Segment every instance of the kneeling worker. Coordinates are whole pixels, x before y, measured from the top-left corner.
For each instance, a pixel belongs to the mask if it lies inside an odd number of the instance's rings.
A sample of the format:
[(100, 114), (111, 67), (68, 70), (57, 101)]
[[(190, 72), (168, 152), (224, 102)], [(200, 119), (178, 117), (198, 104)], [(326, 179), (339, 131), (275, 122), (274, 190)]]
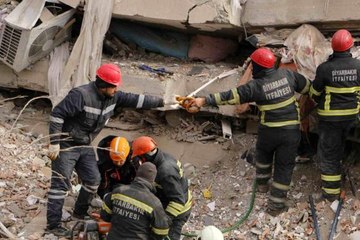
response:
[(122, 184), (130, 184), (134, 180), (139, 163), (136, 159), (131, 159), (131, 149), (129, 143), (126, 138), (111, 135), (106, 137), (99, 142), (97, 152), (99, 160), (98, 163), (99, 171), (101, 175), (101, 180), (100, 185), (97, 192), (100, 197), (103, 198), (105, 194), (111, 192), (117, 185)]
[(120, 185), (119, 187), (115, 188), (113, 192), (105, 196), (103, 207), (100, 214), (103, 220), (111, 223), (112, 226), (108, 235), (108, 240), (123, 239), (134, 239), (145, 240), (162, 239), (166, 237), (169, 231), (168, 218), (159, 199), (153, 194), (154, 189), (154, 185), (153, 185), (157, 172), (155, 165), (149, 162), (140, 165), (134, 180), (130, 185)]
[(161, 201), (166, 212), (172, 221), (169, 232), (169, 238), (172, 240), (180, 240), (182, 228), (190, 217), (192, 205), (192, 198), (190, 189), (188, 187), (188, 180), (184, 175), (181, 162), (169, 154), (162, 151), (158, 148), (155, 142), (151, 137), (141, 136), (133, 141), (132, 146), (133, 152), (132, 157), (139, 157), (141, 162), (149, 162), (154, 163), (157, 169), (156, 184), (156, 195)]

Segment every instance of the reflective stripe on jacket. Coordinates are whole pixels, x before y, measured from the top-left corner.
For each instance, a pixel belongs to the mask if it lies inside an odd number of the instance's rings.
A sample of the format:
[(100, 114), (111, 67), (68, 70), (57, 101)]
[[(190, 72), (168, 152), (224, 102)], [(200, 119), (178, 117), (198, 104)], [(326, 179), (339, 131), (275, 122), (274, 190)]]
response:
[(315, 79), (310, 89), (310, 95), (318, 104), (318, 112), (320, 119), (327, 121), (338, 121), (355, 119), (360, 109), (359, 101), (360, 87), (360, 60), (354, 59), (351, 54), (347, 52), (339, 53), (336, 52), (328, 58), (330, 59), (318, 66)]
[(112, 98), (106, 97), (100, 94), (94, 82), (72, 89), (69, 93), (53, 110), (50, 117), (49, 133), (52, 135), (50, 139), (53, 144), (57, 144), (61, 138), (59, 134), (63, 133), (67, 133), (70, 135), (72, 143), (79, 145), (89, 145), (105, 125), (111, 116), (113, 116), (116, 108), (121, 107), (127, 107), (148, 109), (150, 108), (163, 106), (163, 102), (162, 98), (151, 96), (128, 93), (118, 91)]
[(158, 149), (154, 160), (153, 161), (157, 168), (157, 175), (155, 180), (157, 189), (156, 194), (159, 198), (162, 203), (165, 210), (171, 217), (176, 217), (190, 210), (192, 206), (192, 196), (190, 191), (188, 187), (188, 179), (184, 176), (181, 162), (173, 157), (169, 154), (165, 153)]
[(116, 188), (112, 193), (105, 196), (104, 203), (100, 214), (102, 219), (106, 221), (111, 222), (112, 226), (107, 238), (108, 240), (117, 239), (136, 239), (143, 240), (162, 239), (168, 235), (169, 230), (168, 217), (165, 212), (160, 201), (152, 192), (153, 186), (145, 180), (141, 178), (137, 178), (129, 185), (122, 185)]
[(206, 97), (206, 104), (212, 105), (214, 106), (228, 104), (240, 104), (248, 102), (256, 102), (257, 105), (261, 113), (260, 120), (260, 126), (265, 127), (292, 127), (297, 128), (300, 121), (298, 104), (293, 93), (297, 92), (303, 94), (308, 92), (310, 85), (310, 81), (306, 79), (300, 74), (284, 69), (267, 69), (260, 72), (253, 80), (246, 84), (233, 89), (229, 91), (212, 94)]

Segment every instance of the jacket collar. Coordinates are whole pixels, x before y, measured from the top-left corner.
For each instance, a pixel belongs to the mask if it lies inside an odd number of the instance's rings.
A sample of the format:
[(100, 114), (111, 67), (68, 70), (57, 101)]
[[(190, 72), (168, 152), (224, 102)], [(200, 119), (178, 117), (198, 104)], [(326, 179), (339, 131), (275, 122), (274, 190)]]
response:
[(133, 184), (138, 185), (144, 186), (144, 187), (148, 188), (151, 192), (155, 193), (156, 191), (155, 185), (140, 177), (135, 177), (134, 182), (133, 180)]
[(344, 51), (346, 52), (334, 52), (332, 55), (331, 54), (329, 58), (331, 59), (332, 58), (345, 58), (352, 57), (352, 54), (348, 51)]
[(265, 69), (259, 72), (252, 77), (254, 78), (260, 78), (270, 75), (276, 71), (274, 68), (269, 68), (271, 69)]
[(89, 84), (94, 91), (95, 91), (97, 95), (100, 99), (101, 100), (105, 100), (105, 96), (99, 92), (99, 90), (95, 84), (95, 81), (90, 82)]

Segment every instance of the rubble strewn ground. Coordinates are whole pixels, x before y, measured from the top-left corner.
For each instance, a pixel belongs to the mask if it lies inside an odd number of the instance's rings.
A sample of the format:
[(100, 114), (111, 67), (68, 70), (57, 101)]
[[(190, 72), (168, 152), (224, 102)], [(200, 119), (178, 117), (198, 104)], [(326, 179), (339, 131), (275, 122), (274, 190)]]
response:
[[(184, 228), (187, 235), (196, 235), (206, 225), (214, 225), (223, 230), (231, 228), (245, 215), (251, 203), (255, 170), (251, 163), (251, 159), (242, 159), (241, 156), (245, 151), (253, 148), (256, 141), (256, 135), (244, 134), (244, 121), (232, 119), (233, 135), (231, 140), (223, 139), (219, 116), (207, 115), (200, 117), (189, 117), (179, 113), (172, 116), (167, 113), (155, 111), (136, 112), (127, 110), (107, 125), (119, 133), (130, 132), (134, 135), (149, 134), (170, 143), (169, 153), (181, 147), (186, 148), (190, 152), (198, 152), (196, 143), (206, 146), (208, 156), (215, 155), (215, 151), (221, 151), (222, 157), (204, 157), (204, 153), (196, 154), (184, 164), (195, 201), (191, 218)], [(47, 139), (46, 135), (49, 113), (51, 108), (49, 102), (36, 102), (28, 106), (17, 121), (21, 109), (31, 97), (11, 99), (5, 90), (0, 103), (0, 238), (41, 239), (57, 239), (51, 235), (43, 235), (48, 188), (51, 174), (50, 161), (47, 156)], [(257, 194), (252, 212), (243, 224), (224, 234), (226, 239), (242, 240), (247, 239), (315, 239), (314, 229), (307, 200), (310, 193), (319, 196), (320, 174), (315, 160), (304, 164), (297, 164), (294, 173), (292, 186), (289, 195), (290, 210), (274, 217), (266, 213), (267, 194)], [(245, 61), (237, 59), (227, 63), (208, 64), (200, 62), (183, 61), (153, 53), (149, 53), (138, 47), (118, 42), (120, 50), (105, 61), (114, 61), (121, 66), (124, 75), (158, 79), (162, 82), (169, 80), (176, 82), (198, 80), (202, 82), (230, 69), (238, 67), (238, 63)], [(340, 216), (335, 239), (360, 239), (360, 200), (352, 195), (348, 184), (345, 185), (346, 200)], [(327, 239), (337, 203), (321, 201), (316, 204), (322, 237)], [(16, 5), (18, 1), (2, 0), (0, 15), (4, 18)], [(67, 199), (64, 217), (70, 215), (76, 193), (76, 186)], [(356, 184), (360, 178), (360, 167), (358, 163), (351, 171)], [(160, 74), (153, 72), (150, 68), (163, 68), (168, 72)], [(148, 69), (142, 70), (138, 67), (146, 63)], [(241, 52), (243, 58), (249, 54)], [(184, 237), (188, 240), (196, 237)]]
[[(51, 169), (47, 166), (50, 160), (46, 157), (47, 151), (44, 145), (39, 142), (43, 136), (35, 137), (22, 131), (16, 127), (12, 129), (11, 126), (1, 121), (0, 126), (0, 144), (1, 148), (0, 161), (0, 223), (12, 233), (17, 236), (21, 236), (22, 229), (35, 217), (39, 214), (41, 210), (46, 204), (46, 195), (51, 173)], [(0, 235), (9, 237), (8, 234), (4, 234), (4, 229), (1, 228)]]
[[(1, 149), (0, 160), (0, 221), (8, 231), (20, 238), (26, 235), (23, 239), (57, 239), (52, 236), (42, 237), (44, 225), (40, 224), (38, 229), (34, 229), (30, 236), (25, 231), (34, 218), (38, 217), (44, 222), (44, 211), (46, 204), (46, 193), (49, 186), (50, 170), (49, 165), (50, 161), (46, 155), (46, 135), (42, 135), (35, 131), (30, 132), (22, 129), (32, 129), (25, 126), (27, 121), (33, 127), (38, 123), (47, 119), (51, 106), (44, 107), (44, 101), (39, 109), (35, 104), (29, 106), (20, 119), (21, 124), (16, 124), (12, 127), (14, 120), (19, 112), (24, 101), (19, 100), (7, 101), (0, 100), (1, 119), (0, 132), (0, 145)], [(197, 164), (198, 159), (193, 159), (193, 164), (185, 163), (185, 170), (189, 177), (195, 201), (193, 212), (191, 218), (184, 228), (184, 232), (193, 234), (199, 231), (206, 225), (212, 224), (221, 229), (229, 228), (241, 218), (249, 207), (255, 170), (253, 166), (240, 157), (244, 151), (253, 147), (256, 140), (256, 136), (237, 130), (233, 132), (233, 140), (224, 140), (220, 135), (215, 139), (202, 142), (212, 151), (214, 144), (221, 147), (222, 151), (230, 152), (233, 157), (213, 160), (209, 160), (208, 164)], [(265, 212), (267, 194), (257, 194), (253, 210), (249, 217), (244, 223), (234, 230), (225, 234), (225, 239), (315, 239), (311, 216), (307, 201), (308, 195), (312, 193), (319, 193), (319, 173), (314, 162), (303, 164), (298, 164), (294, 172), (293, 185), (289, 193), (292, 205), (288, 212), (283, 213), (276, 217), (272, 217)], [(346, 200), (340, 218), (335, 239), (356, 239), (360, 231), (360, 201), (352, 196), (348, 185), (346, 185)], [(142, 123), (145, 127), (133, 131), (155, 135), (163, 138), (177, 140), (175, 148), (184, 143), (189, 143), (183, 138), (179, 139), (179, 131), (186, 129), (185, 125), (176, 128), (166, 125), (162, 119), (158, 119), (158, 124), (152, 125), (148, 122)], [(334, 214), (330, 207), (332, 203), (322, 201), (316, 204), (322, 234), (325, 238), (329, 231)], [(201, 126), (197, 119), (182, 119), (188, 125)], [(359, 166), (357, 165), (352, 171), (355, 182), (359, 181)], [(123, 120), (132, 116), (130, 112), (120, 116)], [(152, 112), (152, 119), (161, 118), (162, 114), (158, 116)], [(0, 230), (1, 237), (6, 237), (4, 230)], [(71, 194), (67, 202), (73, 203), (73, 198)], [(189, 237), (184, 239), (193, 239)]]

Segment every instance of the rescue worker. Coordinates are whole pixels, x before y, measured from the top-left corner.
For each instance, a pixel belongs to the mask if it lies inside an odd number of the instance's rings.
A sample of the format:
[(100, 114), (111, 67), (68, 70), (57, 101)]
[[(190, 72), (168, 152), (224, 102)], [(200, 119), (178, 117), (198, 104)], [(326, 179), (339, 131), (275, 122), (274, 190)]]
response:
[(108, 240), (126, 239), (137, 239), (141, 240), (164, 239), (167, 235), (169, 231), (168, 218), (163, 208), (159, 199), (153, 193), (155, 189), (153, 184), (157, 173), (156, 166), (149, 162), (148, 162), (141, 165), (138, 170), (134, 181), (129, 185), (121, 185), (115, 189), (112, 193), (106, 195), (100, 215), (103, 220), (111, 223), (111, 228), (107, 237)]
[(49, 157), (52, 161), (52, 170), (51, 185), (48, 194), (47, 217), (47, 231), (59, 236), (69, 236), (69, 231), (61, 225), (62, 209), (67, 192), (71, 187), (70, 178), (74, 168), (81, 180), (82, 186), (75, 204), (73, 216), (80, 219), (85, 217), (90, 203), (97, 190), (100, 183), (100, 175), (94, 151), (90, 144), (93, 140), (106, 124), (117, 108), (122, 107), (128, 107), (148, 109), (163, 106), (163, 99), (158, 97), (128, 93), (117, 91), (117, 87), (122, 83), (120, 68), (114, 64), (104, 64), (97, 69), (96, 76), (96, 80), (82, 86), (72, 89), (58, 105), (54, 107), (50, 116), (50, 123), (49, 130), (50, 136)]
[(188, 180), (184, 175), (182, 165), (180, 161), (175, 159), (173, 156), (160, 150), (155, 142), (151, 137), (145, 136), (141, 136), (133, 141), (132, 146), (133, 152), (132, 157), (139, 157), (141, 162), (150, 162), (156, 165), (157, 171), (157, 175), (155, 180), (156, 190), (156, 195), (160, 200), (166, 212), (172, 221), (169, 232), (169, 238), (172, 240), (179, 240), (181, 235), (182, 228), (189, 218), (190, 216), (192, 204), (192, 196), (188, 186)]
[(287, 209), (286, 200), (288, 189), (289, 191), (293, 171), (295, 164), (295, 159), (298, 145), (300, 141), (300, 134), (299, 125), (300, 121), (298, 104), (294, 94), (296, 92), (303, 94), (309, 91), (310, 81), (306, 79), (301, 75), (286, 69), (274, 69), (276, 59), (273, 53), (267, 48), (259, 48), (252, 53), (250, 57), (253, 65), (253, 80), (246, 84), (232, 89), (228, 91), (212, 94), (205, 97), (198, 97), (190, 100), (188, 107), (196, 113), (203, 105), (210, 105), (215, 106), (227, 104), (240, 104), (250, 102), (256, 102), (261, 114), (256, 147), (256, 178), (259, 192), (267, 192), (269, 188), (268, 182), (272, 176), (272, 167), (274, 164), (274, 171), (270, 195), (268, 201), (268, 213), (275, 215)]
[(126, 138), (111, 135), (106, 137), (99, 142), (97, 151), (98, 157), (98, 165), (101, 177), (100, 185), (97, 191), (98, 195), (103, 198), (105, 194), (111, 192), (117, 185), (122, 184), (130, 184), (135, 177), (137, 168), (139, 167), (139, 162), (137, 158), (131, 159), (131, 149), (129, 143)]
[(331, 42), (333, 53), (326, 62), (319, 65), (316, 71), (316, 75), (310, 90), (310, 95), (318, 104), (318, 110), (319, 122), (318, 129), (319, 133), (318, 154), (320, 160), (322, 187), (322, 194), (323, 198), (333, 201), (339, 197), (341, 184), (341, 162), (344, 157), (345, 141), (350, 131), (355, 125), (356, 118), (359, 111), (360, 73), (360, 61), (352, 57), (350, 50), (354, 43), (351, 33), (344, 29), (340, 29), (333, 36)]

